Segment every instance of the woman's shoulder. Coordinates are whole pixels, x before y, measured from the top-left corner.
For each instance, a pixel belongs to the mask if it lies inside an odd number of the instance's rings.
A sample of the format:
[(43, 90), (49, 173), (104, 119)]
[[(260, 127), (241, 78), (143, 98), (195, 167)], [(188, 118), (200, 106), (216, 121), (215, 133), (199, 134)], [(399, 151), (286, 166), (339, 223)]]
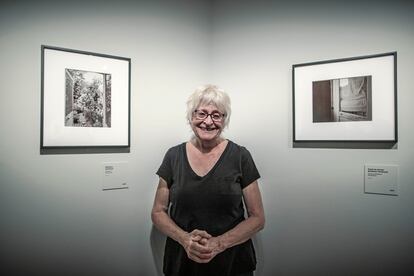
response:
[(183, 142), (181, 143), (171, 147), (167, 150), (166, 155), (176, 155), (180, 153), (183, 149), (184, 147), (185, 149), (186, 142)]
[(230, 150), (231, 151), (237, 154), (243, 158), (250, 156), (250, 152), (249, 151), (246, 147), (235, 142), (231, 140), (227, 139), (228, 141), (229, 146)]
[(184, 147), (185, 147), (185, 146), (187, 142), (183, 142), (181, 143), (180, 143), (169, 148), (169, 150), (178, 150)]
[(246, 147), (239, 144), (229, 139), (227, 139), (228, 141), (229, 146), (235, 149), (236, 150), (241, 151), (245, 151), (247, 150)]

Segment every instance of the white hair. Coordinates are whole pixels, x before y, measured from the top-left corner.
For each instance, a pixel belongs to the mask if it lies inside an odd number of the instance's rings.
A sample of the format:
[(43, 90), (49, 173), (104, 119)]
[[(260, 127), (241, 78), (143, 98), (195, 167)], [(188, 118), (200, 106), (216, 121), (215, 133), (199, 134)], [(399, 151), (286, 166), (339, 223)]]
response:
[(201, 105), (214, 105), (220, 112), (224, 114), (223, 128), (227, 127), (229, 123), (231, 114), (230, 99), (226, 92), (222, 89), (215, 85), (208, 84), (199, 87), (191, 94), (187, 101), (187, 116), (188, 122), (191, 122), (194, 111)]

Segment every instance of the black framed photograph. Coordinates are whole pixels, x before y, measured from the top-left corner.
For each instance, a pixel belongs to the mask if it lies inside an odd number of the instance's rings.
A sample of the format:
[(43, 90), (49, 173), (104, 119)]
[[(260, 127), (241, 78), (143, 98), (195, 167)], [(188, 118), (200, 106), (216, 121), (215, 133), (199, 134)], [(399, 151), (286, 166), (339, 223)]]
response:
[(41, 52), (41, 138), (41, 148), (94, 147), (130, 147), (130, 74), (131, 62), (130, 58), (120, 57), (77, 50), (41, 45)]
[(397, 52), (392, 52), (381, 54), (297, 64), (293, 65), (292, 71), (293, 85), (293, 142), (307, 141), (322, 142), (326, 141), (339, 142), (397, 142)]

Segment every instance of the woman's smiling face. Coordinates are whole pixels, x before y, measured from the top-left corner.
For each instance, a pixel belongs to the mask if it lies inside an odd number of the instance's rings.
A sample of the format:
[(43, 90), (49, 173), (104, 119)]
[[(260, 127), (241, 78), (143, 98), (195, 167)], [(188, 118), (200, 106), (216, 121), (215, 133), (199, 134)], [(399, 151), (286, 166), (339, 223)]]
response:
[[(200, 105), (197, 109), (193, 114), (191, 122), (191, 126), (194, 133), (196, 137), (203, 141), (212, 141), (220, 137), (223, 127), (223, 122), (224, 118), (222, 114), (215, 105), (210, 104), (208, 105)], [(209, 114), (206, 118), (202, 119), (198, 118), (199, 116), (196, 115), (197, 112), (201, 112), (201, 114)], [(213, 117), (216, 117), (219, 116), (222, 118), (219, 120), (213, 120)]]

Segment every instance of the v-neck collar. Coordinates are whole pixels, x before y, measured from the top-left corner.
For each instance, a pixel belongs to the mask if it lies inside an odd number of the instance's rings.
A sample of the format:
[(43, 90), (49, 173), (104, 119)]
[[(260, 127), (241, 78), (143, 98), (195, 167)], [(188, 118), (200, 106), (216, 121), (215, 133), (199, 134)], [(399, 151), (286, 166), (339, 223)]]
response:
[(213, 173), (216, 168), (221, 162), (224, 157), (230, 146), (231, 141), (227, 139), (226, 140), (228, 141), (226, 146), (224, 150), (221, 154), (219, 158), (211, 169), (203, 176), (198, 175), (193, 169), (190, 164), (187, 153), (187, 142), (183, 143), (184, 156), (185, 162), (191, 172), (196, 178), (200, 179), (204, 179), (208, 177), (209, 175)]

